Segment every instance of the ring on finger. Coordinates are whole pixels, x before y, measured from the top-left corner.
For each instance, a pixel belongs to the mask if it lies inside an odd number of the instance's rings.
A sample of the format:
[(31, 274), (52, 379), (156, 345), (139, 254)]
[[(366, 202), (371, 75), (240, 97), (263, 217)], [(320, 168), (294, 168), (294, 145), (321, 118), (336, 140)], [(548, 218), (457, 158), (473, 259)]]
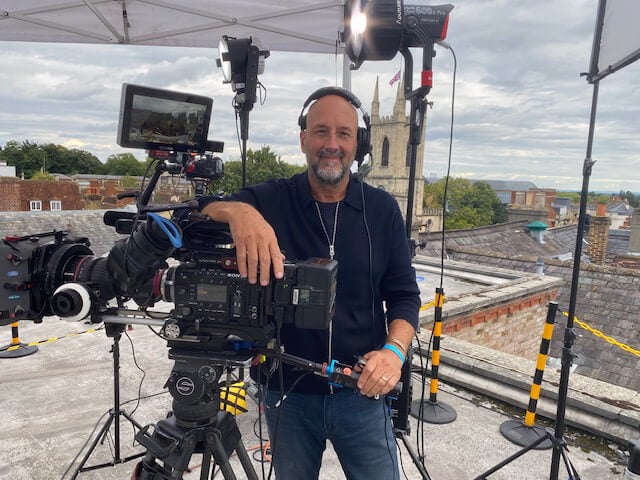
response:
[(390, 380), (384, 375), (383, 375), (379, 378), (382, 380), (386, 383)]

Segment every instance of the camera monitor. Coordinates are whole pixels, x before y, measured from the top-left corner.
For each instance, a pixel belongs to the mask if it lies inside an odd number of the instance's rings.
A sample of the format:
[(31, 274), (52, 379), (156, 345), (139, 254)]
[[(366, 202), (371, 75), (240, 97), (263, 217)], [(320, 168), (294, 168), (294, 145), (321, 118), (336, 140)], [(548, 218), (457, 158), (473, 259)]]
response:
[(211, 98), (187, 93), (166, 90), (125, 83), (122, 88), (122, 93), (117, 143), (122, 147), (166, 150), (203, 152), (206, 146), (213, 101)]

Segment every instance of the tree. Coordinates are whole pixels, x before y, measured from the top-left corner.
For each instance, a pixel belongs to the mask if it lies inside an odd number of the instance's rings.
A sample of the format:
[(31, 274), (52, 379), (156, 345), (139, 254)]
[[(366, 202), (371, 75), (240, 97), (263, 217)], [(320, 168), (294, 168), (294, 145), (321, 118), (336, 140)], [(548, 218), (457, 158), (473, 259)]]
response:
[(0, 160), (5, 160), (8, 165), (16, 166), (16, 172), (20, 177), (23, 173), (26, 178), (31, 178), (37, 172), (50, 172), (71, 175), (78, 173), (101, 173), (102, 163), (94, 155), (87, 151), (75, 149), (70, 150), (63, 146), (52, 144), (39, 144), (27, 140), (20, 144), (15, 141), (9, 141), (0, 152)]
[(464, 178), (450, 178), (445, 206), (444, 192), (446, 179), (442, 179), (433, 184), (425, 184), (424, 201), (426, 206), (443, 208), (445, 216), (445, 226), (446, 230), (455, 229), (473, 228), (481, 226), (504, 222), (506, 217), (506, 210), (493, 190), (486, 182), (477, 182), (473, 184)]
[(140, 185), (140, 181), (137, 179), (131, 176), (125, 175), (120, 179), (120, 183), (123, 188), (130, 188), (128, 189), (136, 188)]
[(38, 181), (55, 181), (55, 177), (52, 175), (48, 173), (44, 172), (35, 172), (31, 178), (31, 180)]
[[(264, 182), (271, 179), (286, 178), (296, 173), (303, 171), (306, 167), (289, 164), (281, 160), (281, 158), (271, 151), (269, 146), (262, 146), (260, 150), (256, 151), (249, 149), (247, 152), (246, 175), (246, 185), (249, 186)], [(242, 161), (230, 161), (225, 163), (224, 168), (224, 175), (222, 179), (212, 182), (210, 187), (212, 191), (228, 194), (234, 193), (242, 188)]]
[(109, 156), (103, 167), (104, 174), (109, 175), (134, 176), (142, 176), (145, 171), (145, 163), (138, 161), (134, 155), (130, 153), (113, 154)]
[(0, 154), (0, 159), (6, 161), (8, 166), (15, 166), (17, 175), (20, 176), (24, 175), (26, 178), (30, 178), (36, 171), (40, 171), (43, 164), (43, 158), (37, 144), (29, 141), (25, 141), (21, 144), (15, 141), (8, 141)]
[(640, 200), (633, 192), (629, 191), (623, 192), (621, 189), (619, 196), (627, 200), (628, 204), (632, 207), (637, 209), (640, 205)]

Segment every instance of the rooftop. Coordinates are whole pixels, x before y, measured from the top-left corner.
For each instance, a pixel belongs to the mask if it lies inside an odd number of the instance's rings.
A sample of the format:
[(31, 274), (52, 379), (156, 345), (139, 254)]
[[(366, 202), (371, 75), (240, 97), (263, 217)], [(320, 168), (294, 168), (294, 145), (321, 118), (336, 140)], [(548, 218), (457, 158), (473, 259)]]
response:
[[(15, 480), (47, 480), (60, 477), (71, 467), (65, 478), (70, 478), (98, 429), (105, 424), (109, 409), (113, 407), (113, 365), (110, 350), (112, 339), (106, 337), (103, 330), (92, 331), (89, 325), (63, 322), (49, 316), (41, 325), (23, 321), (20, 326), (21, 339), (25, 341), (50, 340), (40, 345), (38, 353), (17, 359), (1, 359), (0, 382), (6, 391), (2, 396), (3, 426), (0, 432), (0, 477)], [(427, 471), (433, 480), (468, 480), (489, 469), (520, 449), (499, 434), (499, 426), (508, 419), (522, 419), (523, 409), (512, 410), (457, 385), (475, 383), (468, 372), (482, 370), (491, 375), (475, 381), (498, 394), (508, 395), (507, 389), (489, 386), (489, 378), (498, 376), (494, 368), (486, 365), (501, 363), (510, 370), (504, 377), (518, 378), (517, 370), (532, 370), (533, 365), (508, 356), (479, 361), (484, 352), (447, 337), (443, 342), (443, 356), (451, 360), (443, 365), (438, 401), (453, 408), (458, 416), (453, 423), (442, 425), (419, 423), (411, 416), (411, 432), (407, 442), (415, 453), (418, 435), (424, 439)], [(159, 421), (170, 408), (170, 398), (163, 387), (172, 365), (164, 342), (143, 326), (137, 325), (121, 339), (120, 389), (123, 409), (142, 425)], [(626, 460), (615, 461), (621, 447), (610, 441), (603, 441), (568, 429), (565, 438), (571, 448), (570, 459), (584, 479), (617, 480), (621, 477)], [(551, 450), (533, 450), (490, 477), (492, 480), (548, 478), (552, 455)], [(236, 418), (245, 443), (251, 455), (259, 442), (255, 434), (257, 415), (255, 403), (250, 399), (248, 412)], [(129, 478), (136, 460), (80, 474), (78, 478), (105, 480)], [(99, 443), (84, 466), (113, 461), (114, 429), (103, 444)], [(143, 451), (141, 447), (132, 445), (132, 427), (122, 417), (120, 434), (121, 458)], [(335, 455), (329, 447), (319, 478), (327, 480), (344, 478)], [(400, 453), (405, 479), (416, 479), (420, 476), (404, 444), (400, 442)], [(199, 459), (194, 456), (191, 463), (195, 469), (185, 479), (199, 478)], [(0, 345), (10, 341), (10, 328), (1, 328)], [(420, 398), (420, 384), (414, 381), (413, 400)], [(240, 479), (245, 478), (234, 458), (232, 464)], [(560, 478), (566, 478), (564, 467), (561, 463)], [(255, 460), (253, 464), (259, 473), (262, 465)], [(551, 382), (557, 381), (554, 372), (549, 372)], [(473, 367), (465, 369), (463, 358)], [(552, 382), (544, 388), (555, 389)], [(138, 394), (145, 398), (137, 403)], [(578, 388), (587, 388), (578, 381)]]
[[(1, 359), (7, 366), (0, 373), (0, 380), (10, 394), (4, 396), (5, 425), (0, 434), (0, 443), (14, 447), (0, 452), (0, 477), (33, 480), (59, 478), (90, 435), (92, 426), (105, 420), (99, 417), (112, 406), (112, 379), (111, 340), (101, 331), (87, 331), (89, 327), (48, 318), (39, 326), (26, 321), (20, 324), (21, 341), (44, 341), (36, 354), (18, 359)], [(455, 407), (459, 418), (450, 425), (423, 424), (427, 469), (434, 480), (466, 480), (474, 477), (519, 449), (499, 435), (498, 427), (505, 419), (522, 418), (535, 363), (443, 336), (440, 401)], [(636, 384), (638, 367), (624, 354), (611, 353), (597, 338), (578, 331), (579, 366), (572, 378), (567, 422), (600, 438), (608, 438), (597, 450), (574, 448), (571, 456), (583, 478), (618, 479), (623, 468), (603, 455), (615, 456), (619, 445), (640, 432), (640, 400)], [(519, 254), (515, 259), (491, 250), (495, 238), (529, 234), (522, 222), (478, 230), (475, 240), (459, 231), (447, 236), (447, 254), (456, 259), (482, 264), (476, 266), (446, 261), (445, 292), (452, 301), (446, 308), (458, 308), (453, 299), (474, 298), (485, 301), (487, 285), (500, 295), (500, 289), (534, 276), (536, 258), (533, 247), (520, 238)], [(161, 392), (171, 367), (164, 343), (143, 326), (136, 326), (121, 343), (122, 357), (121, 377), (123, 402), (137, 398), (141, 375), (135, 362), (146, 371), (146, 379), (140, 390), (143, 397)], [(70, 228), (77, 235), (89, 234), (96, 254), (106, 253), (120, 236), (102, 223), (103, 211), (84, 212), (0, 214), (1, 235)], [(611, 272), (591, 266), (585, 269), (584, 279), (593, 289), (581, 302), (600, 301), (597, 311), (580, 311), (578, 315), (593, 325), (600, 326), (594, 319), (604, 298), (610, 320), (628, 320), (637, 299), (639, 278), (629, 282), (611, 279)], [(492, 475), (492, 479), (548, 478), (551, 451), (530, 452), (503, 471)], [(133, 417), (142, 424), (159, 421), (171, 406), (167, 393), (142, 400)], [(418, 257), (415, 262), (425, 295), (431, 297), (438, 278), (439, 258)], [(554, 417), (558, 375), (551, 366), (545, 376), (539, 410), (541, 416)], [(82, 474), (80, 478), (104, 479), (127, 478), (133, 465), (127, 464)], [(237, 419), (248, 446), (258, 444), (252, 429), (257, 416), (255, 409)], [(330, 453), (323, 467), (322, 479), (342, 478), (336, 457)], [(571, 263), (547, 259), (547, 273), (565, 279)], [(136, 448), (131, 447), (132, 431), (124, 421), (122, 448), (124, 457)], [(564, 240), (555, 242), (571, 229), (553, 229), (546, 247), (567, 246)], [(88, 465), (108, 460), (111, 441), (99, 447)], [(405, 449), (401, 448), (408, 479), (419, 477)], [(8, 345), (12, 339), (9, 326), (0, 328), (0, 345)], [(503, 409), (488, 398), (503, 400), (518, 407), (517, 412)], [(410, 439), (413, 446), (419, 430), (414, 422)], [(413, 399), (419, 398), (420, 386), (415, 382)], [(577, 447), (579, 436), (571, 436), (568, 443)], [(627, 389), (597, 380), (600, 379), (632, 387)], [(135, 404), (127, 403), (124, 409), (131, 414)], [(430, 332), (425, 330), (421, 335), (424, 345)], [(516, 248), (516, 241), (506, 243), (507, 248)], [(626, 333), (639, 332), (631, 324)], [(196, 473), (184, 478), (198, 478)]]

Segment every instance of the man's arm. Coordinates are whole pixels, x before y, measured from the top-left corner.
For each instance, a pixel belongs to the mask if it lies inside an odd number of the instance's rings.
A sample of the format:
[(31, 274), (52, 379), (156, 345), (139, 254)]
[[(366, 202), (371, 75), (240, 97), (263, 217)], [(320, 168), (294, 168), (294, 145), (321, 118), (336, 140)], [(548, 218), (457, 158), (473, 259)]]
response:
[(206, 214), (210, 219), (223, 223), (229, 224), (230, 232), (235, 244), (238, 268), (241, 277), (248, 277), (249, 283), (256, 283), (260, 271), (260, 285), (267, 286), (270, 280), (270, 272), (272, 267), (275, 278), (281, 279), (284, 274), (283, 257), (273, 228), (253, 206), (243, 202), (217, 201), (208, 204), (202, 208), (202, 213)]
[(402, 357), (406, 360), (407, 351), (412, 341), (415, 330), (411, 323), (403, 319), (395, 319), (389, 324), (387, 340), (384, 348), (367, 353), (364, 357), (367, 361), (358, 381), (358, 387), (362, 394), (369, 396), (383, 395), (389, 392), (397, 383), (400, 379), (403, 362), (398, 352), (402, 353)]

